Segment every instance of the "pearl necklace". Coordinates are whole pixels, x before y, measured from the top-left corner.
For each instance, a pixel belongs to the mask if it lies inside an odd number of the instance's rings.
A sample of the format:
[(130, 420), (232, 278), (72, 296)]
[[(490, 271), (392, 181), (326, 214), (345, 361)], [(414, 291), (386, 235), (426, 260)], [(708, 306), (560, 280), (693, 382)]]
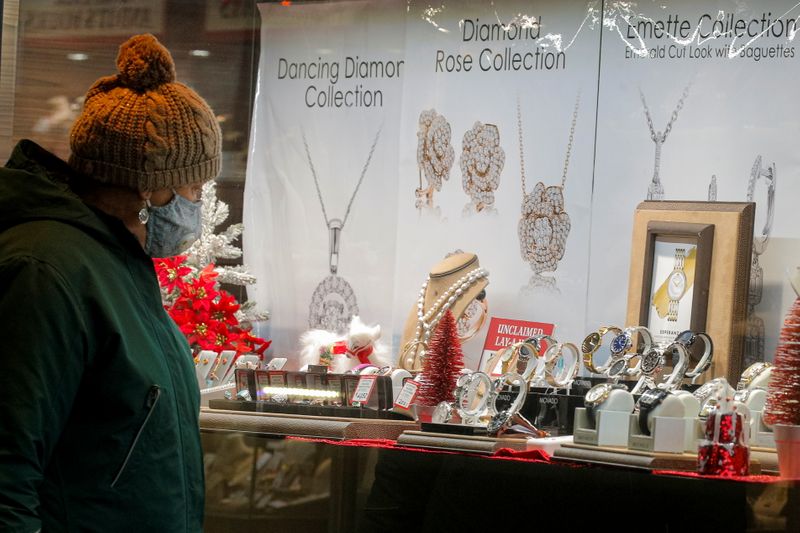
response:
[(411, 343), (423, 345), (423, 353), (433, 332), (444, 314), (453, 306), (457, 299), (461, 297), (466, 290), (478, 280), (487, 276), (489, 271), (479, 267), (464, 275), (449, 287), (433, 304), (425, 313), (424, 308), (425, 298), (430, 276), (426, 279), (421, 288), (417, 305), (417, 324), (415, 332), (415, 340)]

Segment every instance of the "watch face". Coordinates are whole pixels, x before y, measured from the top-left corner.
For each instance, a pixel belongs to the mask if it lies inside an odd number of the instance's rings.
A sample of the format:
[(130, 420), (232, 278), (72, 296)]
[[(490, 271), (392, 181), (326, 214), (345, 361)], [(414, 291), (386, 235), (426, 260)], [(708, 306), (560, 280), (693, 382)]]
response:
[(518, 353), (519, 359), (528, 360), (533, 357), (534, 353), (531, 345), (527, 342), (523, 342), (519, 347)]
[(662, 389), (649, 389), (642, 394), (639, 401), (640, 407), (649, 408), (653, 407), (661, 402), (669, 393)]
[(630, 346), (631, 340), (628, 334), (624, 332), (620, 334), (615, 336), (611, 342), (610, 347), (611, 353), (615, 355), (619, 355), (625, 352)]
[(503, 411), (494, 415), (487, 425), (487, 432), (491, 435), (496, 435), (507, 423), (511, 417), (511, 413), (507, 411)]
[(676, 270), (671, 273), (668, 279), (668, 285), (667, 290), (670, 300), (679, 300), (683, 295), (686, 289), (687, 281), (685, 272)]
[(595, 332), (587, 336), (584, 340), (581, 345), (581, 349), (583, 353), (591, 353), (595, 351), (599, 345), (601, 339), (599, 333)]
[(694, 341), (696, 336), (693, 332), (689, 330), (685, 330), (679, 334), (675, 339), (675, 342), (683, 344), (688, 347), (692, 345)]
[(624, 359), (618, 359), (611, 364), (607, 372), (609, 376), (613, 377), (623, 373), (628, 366), (628, 361)]
[(470, 374), (471, 377), (463, 387), (460, 396), (456, 399), (458, 408), (466, 415), (471, 416), (478, 414), (485, 408), (493, 390), (493, 385), (488, 375), (478, 372)]
[(586, 393), (585, 398), (585, 404), (594, 404), (601, 403), (603, 399), (607, 396), (610, 390), (611, 386), (607, 383), (603, 383), (593, 387)]
[(653, 350), (642, 355), (641, 362), (641, 372), (647, 375), (654, 373), (657, 370), (661, 363), (661, 355), (657, 350)]
[(437, 423), (447, 423), (450, 419), (452, 410), (451, 405), (447, 402), (442, 402), (438, 403), (432, 415), (432, 422)]

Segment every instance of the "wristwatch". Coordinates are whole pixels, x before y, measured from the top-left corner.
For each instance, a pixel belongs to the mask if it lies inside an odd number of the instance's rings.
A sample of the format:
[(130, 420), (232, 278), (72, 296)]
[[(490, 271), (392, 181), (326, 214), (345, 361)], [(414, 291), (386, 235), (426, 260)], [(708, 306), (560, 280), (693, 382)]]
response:
[(741, 390), (749, 388), (750, 384), (760, 375), (771, 367), (772, 367), (772, 364), (768, 362), (756, 362), (748, 367), (741, 376), (737, 384), (736, 389)]
[(639, 412), (639, 427), (642, 434), (647, 435), (651, 435), (648, 424), (648, 418), (654, 409), (664, 401), (664, 399), (671, 395), (672, 393), (664, 389), (654, 388), (645, 391), (641, 396), (637, 405)]
[[(610, 345), (610, 349), (613, 356), (621, 356), (627, 353), (633, 346), (633, 335), (638, 333), (644, 343), (641, 352), (649, 352), (653, 345), (653, 338), (648, 328), (641, 326), (633, 326), (627, 328), (616, 335), (612, 340)], [(637, 353), (640, 353), (637, 348)]]
[(699, 339), (703, 342), (704, 348), (703, 353), (694, 368), (686, 372), (686, 377), (694, 379), (702, 374), (711, 366), (713, 354), (713, 343), (710, 337), (705, 333), (697, 333), (687, 330), (678, 334), (673, 343), (682, 344), (691, 356), (691, 350), (694, 346), (696, 341)]
[(452, 419), (453, 411), (453, 407), (451, 403), (446, 401), (443, 401), (436, 405), (431, 419), (433, 423), (443, 424), (448, 422)]
[(581, 344), (581, 349), (584, 367), (590, 372), (596, 374), (601, 374), (606, 367), (599, 367), (594, 365), (594, 356), (597, 351), (602, 345), (602, 340), (605, 335), (609, 333), (616, 335), (623, 333), (621, 329), (615, 326), (605, 326), (598, 329), (597, 331), (587, 335)]
[(617, 356), (612, 356), (604, 373), (608, 377), (613, 379), (618, 378), (624, 375), (628, 375), (628, 372), (631, 360), (639, 354), (624, 354)]
[(693, 392), (694, 397), (700, 402), (700, 410), (698, 414), (699, 418), (704, 420), (707, 419), (708, 415), (716, 409), (721, 397), (734, 397), (735, 393), (733, 389), (724, 377), (711, 379)]
[[(564, 388), (568, 386), (576, 376), (579, 368), (579, 353), (576, 345), (570, 342), (566, 343), (551, 344), (548, 348), (544, 355), (545, 363), (545, 378), (549, 386), (556, 388)], [(564, 350), (571, 352), (572, 356), (568, 367), (564, 362)], [(560, 361), (562, 365), (560, 370), (556, 369)]]
[(670, 390), (675, 390), (680, 387), (686, 374), (690, 358), (688, 350), (684, 344), (674, 342), (663, 350), (665, 365), (667, 357), (678, 355), (678, 362), (674, 365), (671, 373), (667, 375), (665, 381), (657, 386), (660, 388)]
[[(538, 359), (542, 356), (541, 343), (541, 338), (537, 336), (528, 338), (524, 341), (520, 342), (517, 350), (518, 354), (517, 359), (517, 373), (523, 376), (526, 381), (529, 381), (535, 374), (539, 364)], [(542, 338), (546, 337), (549, 341), (553, 340), (548, 336), (542, 336)]]
[(656, 349), (651, 349), (641, 355), (640, 363), (638, 367), (641, 373), (646, 376), (652, 376), (658, 374), (661, 370), (665, 362), (664, 356), (662, 352)]
[(518, 412), (512, 412), (508, 409), (494, 415), (487, 425), (487, 432), (488, 436), (496, 438), (506, 435), (513, 426), (520, 426), (526, 430), (526, 432), (537, 438), (542, 438), (550, 436), (548, 432), (539, 429), (522, 415)]
[(667, 294), (669, 298), (669, 304), (667, 316), (667, 320), (672, 322), (677, 321), (679, 303), (681, 299), (686, 292), (688, 287), (688, 282), (686, 274), (684, 270), (684, 263), (686, 256), (686, 252), (685, 248), (676, 248), (675, 251), (674, 261), (675, 261), (673, 270), (667, 278)]
[(522, 407), (526, 399), (528, 390), (527, 382), (518, 373), (509, 372), (496, 379), (492, 385), (490, 398), (488, 404), (490, 414), (494, 415), (500, 412), (497, 407), (497, 399), (507, 384), (512, 386), (517, 385), (519, 388), (516, 396), (511, 404), (505, 411), (518, 412)]
[(748, 402), (750, 395), (754, 392), (758, 390), (766, 390), (758, 387), (751, 389), (746, 389), (748, 388), (738, 390), (734, 393), (733, 397), (734, 401), (737, 401), (745, 404)]
[(586, 409), (587, 416), (592, 424), (593, 426), (596, 422), (596, 409), (607, 400), (611, 392), (615, 389), (626, 389), (625, 385), (620, 385), (609, 383), (601, 383), (591, 388), (584, 396), (584, 405)]
[[(458, 394), (456, 398), (456, 406), (460, 413), (463, 419), (478, 416), (485, 410), (492, 394), (492, 382), (489, 376), (482, 372), (474, 372), (465, 376)], [(479, 387), (483, 384), (483, 390)], [(477, 402), (473, 401), (477, 398)]]
[(710, 397), (715, 395), (719, 391), (724, 390), (726, 394), (730, 392), (732, 395), (732, 389), (725, 378), (715, 378), (702, 385), (693, 392), (693, 394), (698, 401), (702, 404)]

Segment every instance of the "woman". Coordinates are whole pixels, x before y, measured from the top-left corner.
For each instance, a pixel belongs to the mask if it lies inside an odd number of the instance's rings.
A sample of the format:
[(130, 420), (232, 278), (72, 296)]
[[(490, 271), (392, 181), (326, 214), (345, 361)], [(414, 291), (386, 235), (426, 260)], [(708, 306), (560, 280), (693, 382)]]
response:
[(188, 344), (163, 309), (151, 258), (176, 255), (200, 236), (200, 186), (219, 174), (221, 134), (212, 110), (194, 91), (177, 82), (170, 53), (151, 35), (135, 36), (121, 46), (117, 60), (118, 74), (97, 80), (87, 94), (84, 108), (69, 137), (72, 153), (67, 164), (30, 141), (20, 141), (0, 176), (0, 326), (2, 337), (0, 385), (0, 531), (201, 531), (204, 491), (201, 447), (198, 429), (199, 394)]

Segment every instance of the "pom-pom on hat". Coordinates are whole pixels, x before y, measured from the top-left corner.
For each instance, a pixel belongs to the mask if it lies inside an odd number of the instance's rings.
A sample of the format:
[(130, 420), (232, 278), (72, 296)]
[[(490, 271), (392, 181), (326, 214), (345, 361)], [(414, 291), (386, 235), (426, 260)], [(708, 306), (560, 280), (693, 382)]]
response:
[(70, 136), (71, 154), (69, 162), (72, 167), (98, 181), (145, 191), (183, 186), (215, 178), (219, 173), (221, 161), (221, 133), (215, 115), (205, 101), (191, 89), (175, 80), (175, 66), (169, 51), (151, 34), (133, 36), (120, 46), (117, 61), (118, 74), (98, 79), (87, 93), (82, 113), (73, 125)]

